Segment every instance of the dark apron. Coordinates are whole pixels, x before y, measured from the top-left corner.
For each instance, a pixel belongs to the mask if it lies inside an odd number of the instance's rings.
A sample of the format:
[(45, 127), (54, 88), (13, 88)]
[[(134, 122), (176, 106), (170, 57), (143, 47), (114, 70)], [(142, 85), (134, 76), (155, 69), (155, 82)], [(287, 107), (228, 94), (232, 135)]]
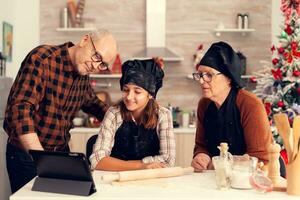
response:
[(124, 121), (117, 131), (114, 138), (115, 142), (110, 156), (123, 160), (141, 160), (145, 157), (159, 155), (160, 144), (158, 136), (156, 129), (145, 129), (143, 125), (137, 125), (133, 122), (126, 122)]
[(236, 98), (238, 90), (232, 89), (224, 102), (218, 110), (214, 102), (211, 102), (205, 112), (203, 124), (204, 124), (205, 136), (209, 154), (212, 156), (216, 156), (220, 154), (218, 147), (221, 142), (227, 142), (229, 146), (229, 152), (234, 155), (242, 155), (246, 153), (246, 146), (243, 129), (241, 123), (240, 112), (236, 104)]

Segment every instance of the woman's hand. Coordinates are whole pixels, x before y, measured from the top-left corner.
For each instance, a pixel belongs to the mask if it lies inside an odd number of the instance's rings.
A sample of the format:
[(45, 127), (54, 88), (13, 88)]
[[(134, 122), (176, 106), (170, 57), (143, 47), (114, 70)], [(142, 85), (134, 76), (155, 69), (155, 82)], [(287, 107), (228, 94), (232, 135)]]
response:
[(192, 161), (191, 166), (194, 168), (195, 172), (202, 172), (202, 171), (213, 167), (209, 165), (211, 163), (211, 159), (207, 154), (203, 153), (200, 153), (196, 155)]
[(145, 164), (144, 169), (152, 169), (159, 168), (163, 168), (167, 167), (167, 165), (163, 163), (157, 162), (152, 162), (154, 163), (149, 163)]

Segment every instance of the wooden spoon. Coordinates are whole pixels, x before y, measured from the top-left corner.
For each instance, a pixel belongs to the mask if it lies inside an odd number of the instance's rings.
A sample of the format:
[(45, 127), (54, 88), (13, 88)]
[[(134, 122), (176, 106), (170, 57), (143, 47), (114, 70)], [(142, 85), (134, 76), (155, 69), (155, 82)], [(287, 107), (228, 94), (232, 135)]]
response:
[(278, 114), (274, 114), (274, 119), (276, 127), (279, 133), (283, 140), (284, 146), (287, 152), (289, 162), (292, 162), (293, 158), (293, 142), (291, 142), (291, 138), (293, 139), (290, 135), (290, 126), (287, 115), (283, 113), (276, 113)]
[(300, 117), (299, 115), (295, 117), (293, 123), (293, 159), (292, 157), (293, 161), (295, 158), (296, 160), (297, 154), (299, 151), (298, 147), (299, 143), (300, 133)]

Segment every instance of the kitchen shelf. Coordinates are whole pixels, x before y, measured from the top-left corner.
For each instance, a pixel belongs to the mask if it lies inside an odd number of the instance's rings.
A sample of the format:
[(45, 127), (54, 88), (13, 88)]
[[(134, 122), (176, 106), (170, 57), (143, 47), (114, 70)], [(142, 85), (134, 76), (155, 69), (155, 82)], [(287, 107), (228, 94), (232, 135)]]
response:
[(217, 37), (218, 35), (218, 37), (221, 36), (221, 33), (240, 33), (244, 36), (248, 33), (254, 32), (256, 30), (254, 29), (242, 29), (232, 28), (228, 28), (220, 29), (216, 28), (215, 30), (214, 28), (214, 31)]
[(90, 74), (90, 76), (89, 74), (90, 78), (109, 78), (114, 79), (121, 78), (121, 74)]
[(57, 28), (56, 31), (61, 32), (84, 32), (97, 30), (94, 28)]

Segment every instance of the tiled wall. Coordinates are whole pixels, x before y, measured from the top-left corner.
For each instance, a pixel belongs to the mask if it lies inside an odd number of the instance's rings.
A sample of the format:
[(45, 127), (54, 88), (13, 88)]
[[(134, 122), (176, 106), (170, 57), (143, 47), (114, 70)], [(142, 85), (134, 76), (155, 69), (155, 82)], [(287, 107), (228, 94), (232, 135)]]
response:
[[(236, 50), (240, 50), (247, 56), (248, 60), (247, 73), (250, 74), (261, 67), (260, 60), (270, 60), (271, 32), (271, 0), (261, 0), (257, 1), (245, 0), (167, 0), (166, 23), (166, 42), (168, 47), (184, 57), (184, 61), (177, 63), (166, 63), (165, 71), (166, 75), (164, 86), (158, 94), (158, 99), (163, 105), (167, 105), (169, 101), (174, 105), (191, 109), (196, 107), (198, 99), (201, 97), (198, 84), (193, 81), (186, 78), (186, 75), (193, 72), (193, 55), (199, 44), (204, 44), (205, 50), (213, 42), (221, 40), (229, 42)], [(118, 41), (120, 54), (123, 61), (130, 58), (145, 47), (145, 0), (86, 0), (85, 11), (85, 15), (95, 17), (97, 27), (108, 29), (114, 34)], [(42, 43), (58, 44), (69, 40), (75, 43), (80, 40), (80, 36), (84, 33), (64, 32), (57, 32), (56, 29), (59, 25), (59, 19), (60, 11), (64, 6), (66, 1), (60, 0), (49, 1), (47, 0), (40, 0), (40, 39)], [(229, 28), (236, 27), (236, 13), (244, 13), (248, 12), (250, 16), (250, 28), (257, 30), (243, 37), (240, 33), (229, 33), (217, 37), (212, 30), (222, 21), (225, 26)], [(112, 82), (113, 86), (108, 89), (114, 101), (120, 97), (118, 80), (101, 80)]]

